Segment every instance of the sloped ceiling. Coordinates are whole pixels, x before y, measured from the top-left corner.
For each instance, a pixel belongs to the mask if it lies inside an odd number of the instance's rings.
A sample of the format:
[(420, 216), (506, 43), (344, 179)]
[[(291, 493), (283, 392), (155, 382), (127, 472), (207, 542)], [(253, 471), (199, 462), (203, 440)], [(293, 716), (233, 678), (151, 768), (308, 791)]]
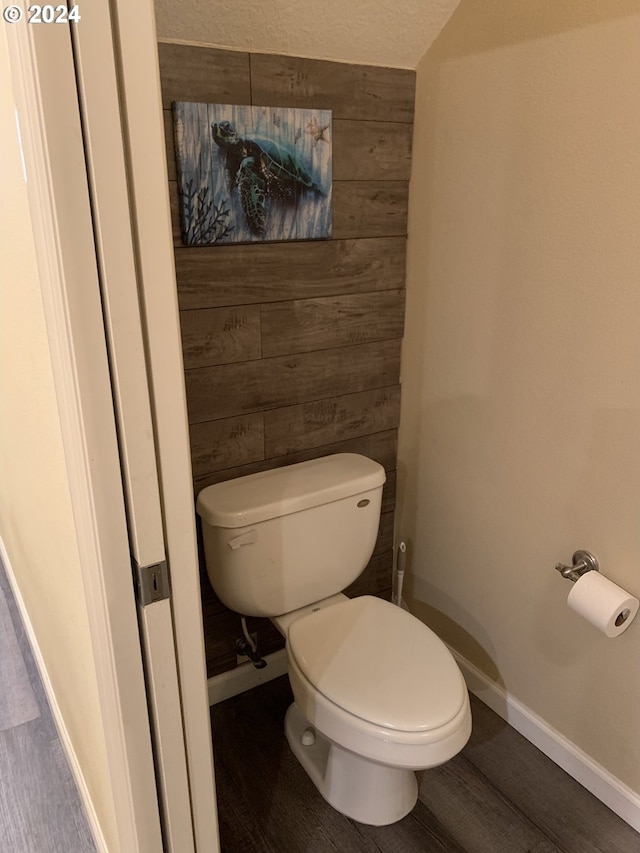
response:
[(276, 53), (366, 64), (415, 69), (424, 53), (439, 33), (461, 0), (315, 0), (173, 0), (155, 0), (158, 37), (196, 42), (228, 48), (258, 52)]

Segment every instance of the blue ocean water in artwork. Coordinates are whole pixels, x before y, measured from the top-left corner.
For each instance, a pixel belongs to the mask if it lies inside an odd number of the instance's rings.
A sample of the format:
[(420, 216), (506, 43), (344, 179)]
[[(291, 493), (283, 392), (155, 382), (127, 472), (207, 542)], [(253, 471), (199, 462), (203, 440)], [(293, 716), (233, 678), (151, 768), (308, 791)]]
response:
[(184, 245), (206, 245), (243, 242), (320, 239), (331, 237), (332, 203), (332, 126), (331, 111), (174, 102), (173, 112), (182, 238)]

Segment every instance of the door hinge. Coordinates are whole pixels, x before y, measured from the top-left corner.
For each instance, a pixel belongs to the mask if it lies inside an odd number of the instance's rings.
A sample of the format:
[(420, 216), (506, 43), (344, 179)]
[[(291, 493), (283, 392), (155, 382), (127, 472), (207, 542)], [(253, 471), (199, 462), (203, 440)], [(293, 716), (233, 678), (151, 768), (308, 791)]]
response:
[(132, 558), (134, 581), (138, 603), (144, 606), (170, 597), (170, 592), (167, 565), (166, 561), (145, 566), (139, 566), (136, 560)]

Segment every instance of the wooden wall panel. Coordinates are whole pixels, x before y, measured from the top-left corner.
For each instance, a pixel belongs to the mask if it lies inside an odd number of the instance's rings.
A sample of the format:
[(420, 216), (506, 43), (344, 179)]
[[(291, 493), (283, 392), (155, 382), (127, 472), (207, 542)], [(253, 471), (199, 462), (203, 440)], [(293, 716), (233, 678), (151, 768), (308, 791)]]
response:
[(251, 95), (249, 53), (221, 50), (213, 48), (160, 42), (158, 46), (163, 108), (170, 108), (173, 101), (186, 101), (204, 103), (227, 103), (250, 104)]
[(171, 109), (163, 109), (164, 128), (168, 181), (177, 181), (177, 167), (176, 160), (172, 113)]
[(179, 208), (179, 202), (177, 181), (173, 180), (168, 183), (170, 207), (173, 241), (174, 247), (182, 249), (181, 231)]
[(327, 295), (371, 292), (402, 288), (405, 281), (406, 239), (402, 236), (387, 238), (298, 242), (194, 248), (183, 248), (176, 251), (176, 268), (179, 304), (182, 310), (318, 297)]
[(394, 470), (390, 470), (386, 469), (386, 481), (383, 488), (381, 512), (389, 512), (394, 511), (396, 502), (396, 492), (397, 472)]
[[(350, 65), (289, 57), (257, 55), (194, 46), (163, 44), (159, 45), (170, 194), (174, 227), (176, 271), (182, 331), (195, 496), (206, 485), (334, 453), (355, 452), (382, 463), (388, 476), (383, 490), (381, 522), (373, 557), (346, 594), (390, 596), (396, 483), (396, 451), (400, 406), (399, 366), (404, 311), (405, 257), (415, 75), (410, 71)], [(333, 236), (330, 240), (184, 248), (180, 239), (171, 104), (173, 100), (332, 109), (333, 113)], [(216, 598), (206, 576), (198, 519), (204, 629), (208, 675), (214, 675), (236, 666), (235, 642), (240, 633), (240, 620)], [(250, 619), (249, 630), (257, 631), (262, 655), (283, 646), (282, 637), (267, 620)]]
[(414, 109), (415, 73), (408, 70), (346, 64), (335, 62), (277, 55), (251, 54), (252, 101), (255, 105), (331, 109), (334, 119), (352, 119), (412, 123)]
[(370, 237), (382, 237), (406, 235), (407, 231), (408, 196), (408, 182), (396, 181), (339, 181), (334, 183), (333, 194), (333, 235), (335, 239)]
[(400, 403), (400, 385), (340, 396), (264, 412), (265, 454), (267, 458), (285, 455), (309, 448), (397, 428), (399, 423)]
[(262, 349), (263, 357), (352, 345), (402, 337), (404, 321), (404, 302), (405, 290), (401, 289), (376, 293), (325, 297), (266, 304), (261, 309)]
[(381, 513), (379, 531), (374, 551), (374, 555), (391, 552), (393, 548), (394, 522), (394, 511)]
[(372, 181), (377, 180), (391, 180), (408, 181), (410, 177), (411, 161), (412, 125), (396, 122), (377, 122), (335, 119), (333, 123), (333, 180), (339, 181), (348, 180)]
[(194, 423), (318, 399), (395, 384), (399, 381), (400, 340), (394, 340), (377, 343), (330, 349), (186, 371), (187, 403), (190, 423)]
[(259, 306), (236, 306), (232, 307), (196, 310), (182, 313), (180, 318), (184, 363), (185, 369), (257, 359), (261, 358), (261, 315)]
[(199, 423), (189, 425), (193, 476), (197, 477), (215, 471), (250, 462), (264, 459), (264, 413), (254, 413), (249, 415)]

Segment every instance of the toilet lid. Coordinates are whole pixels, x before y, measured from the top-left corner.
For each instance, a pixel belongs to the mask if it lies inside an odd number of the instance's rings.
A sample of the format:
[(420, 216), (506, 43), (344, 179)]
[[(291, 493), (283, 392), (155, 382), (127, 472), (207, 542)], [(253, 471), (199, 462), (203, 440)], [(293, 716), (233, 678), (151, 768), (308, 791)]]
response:
[(309, 614), (294, 621), (289, 628), (288, 639), (289, 652), (306, 678), (330, 701), (357, 717), (383, 727), (401, 731), (426, 731), (441, 727), (455, 717), (465, 702), (466, 686), (454, 658), (441, 640), (419, 620), (397, 606), (372, 596), (362, 596)]

